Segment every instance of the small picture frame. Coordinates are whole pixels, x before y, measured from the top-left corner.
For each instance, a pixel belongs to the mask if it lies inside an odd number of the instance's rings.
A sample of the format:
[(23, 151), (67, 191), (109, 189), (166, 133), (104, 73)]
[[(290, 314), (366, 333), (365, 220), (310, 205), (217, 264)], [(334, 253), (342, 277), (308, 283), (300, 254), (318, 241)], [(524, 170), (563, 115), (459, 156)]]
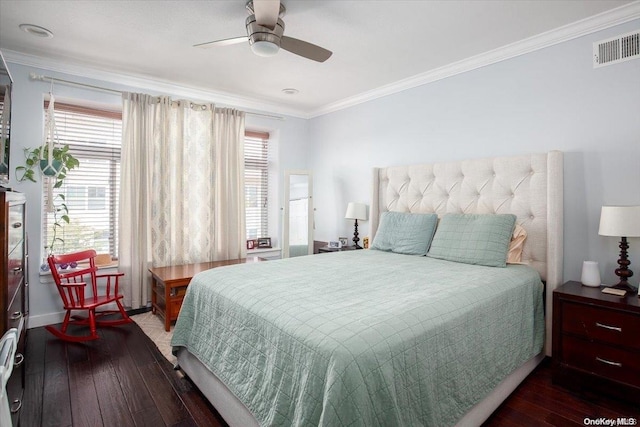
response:
[(342, 246), (340, 241), (329, 241), (328, 246), (330, 248), (334, 249), (338, 249)]
[(257, 241), (257, 247), (260, 248), (272, 248), (271, 239), (270, 237), (266, 237), (262, 238), (258, 238)]
[(246, 241), (246, 246), (248, 250), (251, 250), (255, 248), (255, 240), (251, 239), (250, 239)]
[(347, 246), (348, 246), (348, 238), (346, 237), (339, 237), (339, 241), (342, 247)]
[(363, 245), (364, 249), (368, 249), (369, 247), (369, 238), (368, 236), (363, 238)]

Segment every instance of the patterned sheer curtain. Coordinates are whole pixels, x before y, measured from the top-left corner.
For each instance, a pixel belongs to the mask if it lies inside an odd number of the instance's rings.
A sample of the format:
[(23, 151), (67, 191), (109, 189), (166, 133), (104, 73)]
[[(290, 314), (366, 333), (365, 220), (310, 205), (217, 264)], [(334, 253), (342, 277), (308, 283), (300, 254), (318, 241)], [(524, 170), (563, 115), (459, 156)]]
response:
[(119, 269), (125, 273), (124, 289), (126, 306), (142, 307), (151, 299), (147, 268), (245, 257), (244, 156), (244, 113), (233, 109), (216, 108), (213, 104), (202, 105), (187, 101), (173, 101), (167, 97), (155, 97), (143, 94), (124, 93), (123, 98), (123, 131), (119, 219)]

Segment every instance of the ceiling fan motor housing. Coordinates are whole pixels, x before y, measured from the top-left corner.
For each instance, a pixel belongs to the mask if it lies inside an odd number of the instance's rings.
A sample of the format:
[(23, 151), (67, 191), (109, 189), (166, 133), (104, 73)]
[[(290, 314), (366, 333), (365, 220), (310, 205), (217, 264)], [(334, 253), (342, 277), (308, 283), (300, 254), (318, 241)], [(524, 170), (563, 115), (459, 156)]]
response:
[(274, 44), (279, 47), (284, 31), (285, 25), (283, 21), (278, 18), (275, 28), (272, 30), (266, 27), (259, 25), (256, 21), (255, 15), (250, 15), (246, 20), (247, 35), (250, 43), (252, 45), (257, 42), (269, 42)]

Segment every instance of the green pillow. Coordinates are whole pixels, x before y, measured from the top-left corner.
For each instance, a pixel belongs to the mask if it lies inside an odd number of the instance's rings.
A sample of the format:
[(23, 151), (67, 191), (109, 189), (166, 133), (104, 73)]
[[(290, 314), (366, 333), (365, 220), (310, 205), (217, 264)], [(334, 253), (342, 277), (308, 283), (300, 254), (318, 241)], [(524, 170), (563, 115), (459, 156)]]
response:
[(437, 214), (416, 214), (400, 212), (383, 212), (380, 217), (380, 224), (370, 248), (379, 250), (411, 255), (416, 255), (425, 256), (428, 250), (437, 224)]
[(496, 267), (506, 267), (506, 262), (509, 244), (515, 224), (516, 216), (511, 214), (449, 214), (442, 217), (438, 226), (428, 253), (429, 257), (464, 263)]

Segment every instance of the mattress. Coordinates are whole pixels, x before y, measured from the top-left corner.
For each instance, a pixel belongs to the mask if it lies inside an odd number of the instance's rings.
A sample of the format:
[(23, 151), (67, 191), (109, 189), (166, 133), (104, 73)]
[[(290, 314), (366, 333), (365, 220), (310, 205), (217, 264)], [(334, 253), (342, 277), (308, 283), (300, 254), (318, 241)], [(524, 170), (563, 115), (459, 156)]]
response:
[(541, 350), (544, 337), (542, 286), (538, 273), (525, 265), (511, 265), (506, 268), (484, 267), (372, 250), (341, 252), (219, 268), (200, 273), (190, 283), (174, 332), (172, 346), (185, 348), (215, 374), (247, 408), (261, 425), (367, 426), (384, 425), (452, 425), (476, 403), (483, 399), (501, 380)]

